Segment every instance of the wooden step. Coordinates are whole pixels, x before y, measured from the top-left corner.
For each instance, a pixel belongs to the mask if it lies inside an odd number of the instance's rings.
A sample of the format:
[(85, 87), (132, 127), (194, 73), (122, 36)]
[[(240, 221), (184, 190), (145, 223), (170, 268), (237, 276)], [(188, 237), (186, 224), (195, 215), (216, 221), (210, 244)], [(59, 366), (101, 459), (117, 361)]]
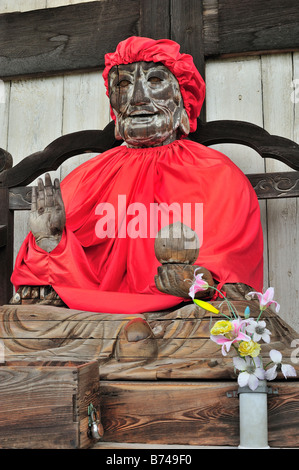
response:
[[(194, 381), (190, 382), (180, 381), (151, 382), (131, 381), (100, 381), (100, 403), (104, 437), (99, 445), (111, 442), (122, 444), (135, 443), (155, 445), (211, 446), (234, 447), (239, 446), (239, 401), (236, 381)], [(299, 381), (283, 381), (269, 382), (268, 405), (268, 414), (269, 446), (274, 447), (298, 447), (299, 437)]]

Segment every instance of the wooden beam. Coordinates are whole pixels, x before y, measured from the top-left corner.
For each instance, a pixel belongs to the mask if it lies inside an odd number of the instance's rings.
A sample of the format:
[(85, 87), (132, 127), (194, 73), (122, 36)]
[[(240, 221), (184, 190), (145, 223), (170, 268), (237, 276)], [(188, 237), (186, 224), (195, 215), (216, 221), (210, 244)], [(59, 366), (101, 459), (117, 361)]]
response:
[[(181, 47), (180, 52), (191, 54), (195, 64), (201, 75), (205, 80), (205, 60), (204, 53), (203, 30), (203, 18), (202, 3), (197, 0), (171, 0), (171, 8), (170, 12), (171, 20), (171, 39), (179, 43)], [(205, 121), (205, 116), (206, 110), (204, 101), (200, 116), (202, 121)]]
[(140, 36), (153, 38), (154, 39), (162, 39), (170, 37), (170, 0), (149, 0), (141, 0), (140, 7), (140, 14), (141, 12), (140, 21)]
[(7, 242), (7, 226), (5, 225), (0, 225), (0, 248), (6, 246)]
[(65, 72), (102, 68), (104, 64), (104, 54), (113, 50), (120, 41), (130, 36), (139, 34), (140, 0), (114, 0), (110, 1), (94, 2), (71, 5), (62, 7), (4, 14), (0, 15), (0, 42), (1, 46), (0, 59), (0, 77), (4, 79), (34, 75), (55, 74)]
[(99, 69), (103, 68), (105, 53), (113, 51), (119, 42), (132, 35), (139, 35), (157, 38), (172, 38), (180, 43), (184, 52), (191, 53), (200, 72), (204, 75), (204, 57), (229, 55), (252, 54), (299, 50), (299, 12), (297, 0), (245, 0), (241, 2), (236, 0), (165, 0), (109, 0), (70, 5), (61, 7), (10, 13), (0, 15), (0, 78), (5, 80), (34, 76), (40, 76)]
[(299, 9), (297, 0), (286, 0), (282, 2), (278, 0), (244, 0), (240, 1), (236, 0), (204, 0), (204, 33), (205, 55), (209, 56), (251, 54), (256, 54), (283, 51), (294, 51), (299, 49)]

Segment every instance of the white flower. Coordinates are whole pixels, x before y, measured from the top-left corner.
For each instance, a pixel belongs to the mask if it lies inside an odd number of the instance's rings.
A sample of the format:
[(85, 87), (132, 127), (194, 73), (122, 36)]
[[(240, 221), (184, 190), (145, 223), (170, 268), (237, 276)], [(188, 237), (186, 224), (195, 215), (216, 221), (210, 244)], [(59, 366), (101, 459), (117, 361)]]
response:
[(249, 324), (246, 329), (246, 332), (250, 335), (252, 335), (252, 340), (256, 342), (260, 341), (262, 338), (264, 342), (269, 343), (270, 341), (270, 337), (271, 333), (266, 327), (266, 322), (262, 320), (263, 321), (258, 321), (258, 322), (251, 319)]
[(251, 390), (255, 390), (259, 384), (259, 380), (263, 380), (265, 376), (265, 372), (262, 367), (262, 363), (259, 357), (253, 358), (247, 356), (243, 358), (239, 357), (234, 357), (233, 361), (235, 368), (239, 370), (240, 372), (238, 376), (238, 383), (240, 387), (248, 386)]
[(295, 370), (293, 366), (286, 364), (282, 364), (282, 355), (279, 351), (275, 350), (271, 350), (269, 354), (271, 359), (274, 364), (272, 367), (265, 372), (265, 378), (268, 380), (272, 380), (276, 378), (277, 376), (277, 372), (281, 370), (285, 378), (290, 377), (294, 377), (297, 375)]

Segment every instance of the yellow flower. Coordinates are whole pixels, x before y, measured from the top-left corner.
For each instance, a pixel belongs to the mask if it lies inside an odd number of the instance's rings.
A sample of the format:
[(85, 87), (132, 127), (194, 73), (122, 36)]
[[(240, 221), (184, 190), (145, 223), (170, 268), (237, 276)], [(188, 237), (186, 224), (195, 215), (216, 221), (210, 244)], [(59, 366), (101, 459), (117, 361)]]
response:
[(241, 356), (247, 356), (256, 357), (260, 354), (261, 348), (259, 344), (253, 341), (243, 341), (239, 346), (238, 350)]
[(198, 299), (195, 299), (192, 301), (204, 309), (216, 314), (220, 313), (219, 312), (219, 310), (214, 307), (214, 306), (209, 303)]
[(214, 335), (225, 334), (231, 331), (232, 327), (232, 325), (230, 321), (224, 320), (220, 320), (222, 321), (217, 321), (214, 325), (211, 330), (211, 334)]

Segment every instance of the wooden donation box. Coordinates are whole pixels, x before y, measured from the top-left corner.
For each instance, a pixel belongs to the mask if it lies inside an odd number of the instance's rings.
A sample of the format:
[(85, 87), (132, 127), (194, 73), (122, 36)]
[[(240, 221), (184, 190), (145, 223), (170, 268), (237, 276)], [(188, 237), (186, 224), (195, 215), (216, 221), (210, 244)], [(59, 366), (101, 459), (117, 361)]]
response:
[[(239, 446), (239, 403), (237, 378), (233, 368), (233, 353), (224, 357), (219, 346), (210, 340), (210, 327), (219, 317), (191, 303), (167, 312), (146, 313), (142, 315), (113, 315), (80, 311), (44, 305), (6, 305), (0, 308), (0, 337), (5, 361), (0, 367), (0, 447), (59, 448), (107, 447), (112, 442), (121, 445), (128, 443), (209, 446)], [(299, 399), (298, 364), (292, 363), (297, 371), (297, 377), (286, 380), (280, 375), (274, 382), (268, 382), (268, 421), (270, 447), (299, 447)], [(263, 316), (271, 333), (271, 343), (261, 345), (264, 364), (268, 362), (269, 350), (274, 349), (281, 351), (285, 362), (290, 364), (294, 347), (291, 342), (299, 336), (278, 315), (269, 310)], [(99, 420), (103, 427), (103, 436), (97, 442), (88, 436), (89, 423), (88, 410), (90, 403), (97, 409)], [(244, 312), (247, 301), (233, 302), (241, 316)], [(251, 317), (257, 317), (260, 307), (252, 302)], [(218, 308), (221, 302), (214, 302)]]
[(0, 448), (60, 449), (83, 448), (89, 447), (95, 442), (90, 433), (90, 418), (88, 411), (99, 406), (99, 370), (97, 361), (79, 364), (61, 363), (42, 363), (37, 361), (29, 363), (24, 362), (3, 364), (0, 365), (0, 395), (1, 399), (0, 412)]

